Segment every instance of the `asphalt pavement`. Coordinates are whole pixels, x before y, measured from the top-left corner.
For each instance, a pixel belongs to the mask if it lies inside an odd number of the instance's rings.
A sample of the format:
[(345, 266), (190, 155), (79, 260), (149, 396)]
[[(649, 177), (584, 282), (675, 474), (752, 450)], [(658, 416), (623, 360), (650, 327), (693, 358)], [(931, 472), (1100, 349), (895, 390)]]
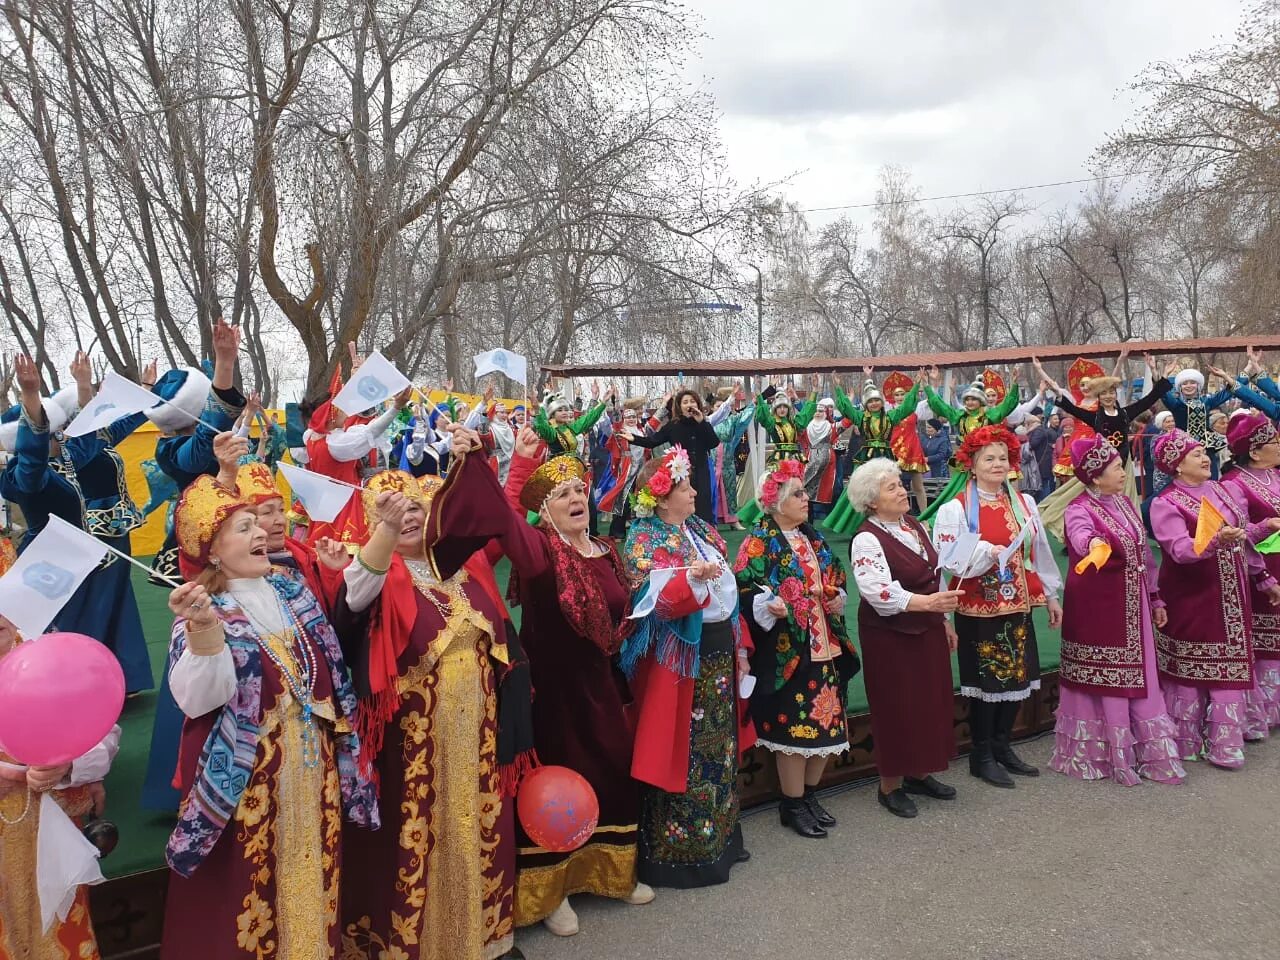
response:
[(517, 942), (529, 960), (833, 960), (882, 957), (888, 960), (1148, 958), (1280, 959), (1280, 733), (1273, 741), (1248, 746), (1246, 767), (1232, 773), (1194, 762), (1181, 786), (1076, 781), (1047, 770), (1051, 735), (1020, 745), (1021, 756), (1043, 768), (1039, 779), (1019, 779), (1016, 790), (993, 789), (968, 775), (967, 760), (956, 761), (943, 778), (960, 791), (952, 803), (918, 798), (920, 817), (901, 821), (876, 804), (873, 784), (827, 793), (822, 802), (840, 823), (826, 840), (805, 840), (780, 827), (775, 805), (746, 813), (742, 824), (752, 857), (725, 885), (693, 891), (659, 890), (655, 903), (635, 907), (586, 896), (572, 899), (582, 930), (575, 938), (557, 938), (539, 926), (518, 932)]

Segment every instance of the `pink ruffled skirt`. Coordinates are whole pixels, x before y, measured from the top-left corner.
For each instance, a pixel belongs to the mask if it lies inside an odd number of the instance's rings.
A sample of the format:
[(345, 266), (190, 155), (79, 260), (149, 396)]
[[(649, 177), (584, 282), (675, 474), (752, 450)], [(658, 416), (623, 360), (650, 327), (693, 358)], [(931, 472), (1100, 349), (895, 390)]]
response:
[(1055, 725), (1055, 746), (1048, 766), (1060, 773), (1085, 780), (1110, 779), (1124, 786), (1136, 786), (1142, 778), (1167, 784), (1180, 784), (1185, 776), (1175, 735), (1176, 729), (1165, 709), (1164, 700), (1157, 688), (1140, 698), (1095, 695), (1062, 685)]
[(1244, 740), (1252, 742), (1267, 740), (1272, 728), (1280, 727), (1280, 660), (1256, 660), (1255, 665), (1255, 687), (1245, 692), (1245, 723)]
[(1243, 767), (1247, 719), (1246, 690), (1207, 689), (1165, 680), (1161, 681), (1168, 712), (1174, 724), (1179, 756), (1184, 760), (1206, 759), (1213, 765), (1229, 769)]

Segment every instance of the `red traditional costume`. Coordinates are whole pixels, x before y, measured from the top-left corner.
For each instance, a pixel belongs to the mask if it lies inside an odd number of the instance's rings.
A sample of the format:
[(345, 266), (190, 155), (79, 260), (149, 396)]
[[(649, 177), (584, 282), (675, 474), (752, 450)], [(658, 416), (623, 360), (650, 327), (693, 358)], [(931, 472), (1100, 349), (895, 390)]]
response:
[[(897, 460), (899, 469), (905, 472), (917, 472), (924, 473), (928, 471), (928, 464), (919, 435), (918, 414), (914, 411), (893, 427), (890, 443), (891, 451)], [(882, 388), (885, 398), (893, 398), (900, 389), (908, 395), (915, 384), (913, 379), (904, 373), (897, 371), (886, 377)]]

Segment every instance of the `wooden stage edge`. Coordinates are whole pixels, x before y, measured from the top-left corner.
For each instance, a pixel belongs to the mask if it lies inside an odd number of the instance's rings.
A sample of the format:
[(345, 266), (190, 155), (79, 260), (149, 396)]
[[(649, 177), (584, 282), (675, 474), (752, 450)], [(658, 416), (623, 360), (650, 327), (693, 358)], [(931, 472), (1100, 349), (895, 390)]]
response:
[[(161, 868), (118, 878), (91, 889), (92, 915), (103, 960), (152, 960), (158, 956), (168, 871)], [(824, 788), (875, 776), (870, 716), (866, 713), (849, 716), (850, 750), (829, 765), (823, 781)], [(779, 795), (775, 767), (766, 751), (756, 748), (749, 752), (740, 770), (739, 785), (744, 808), (775, 802)], [(1017, 738), (1026, 738), (1052, 729), (1058, 698), (1058, 672), (1053, 670), (1042, 677), (1042, 685), (1023, 706), (1015, 732)], [(953, 724), (960, 756), (966, 753), (970, 744), (967, 700), (956, 693)]]

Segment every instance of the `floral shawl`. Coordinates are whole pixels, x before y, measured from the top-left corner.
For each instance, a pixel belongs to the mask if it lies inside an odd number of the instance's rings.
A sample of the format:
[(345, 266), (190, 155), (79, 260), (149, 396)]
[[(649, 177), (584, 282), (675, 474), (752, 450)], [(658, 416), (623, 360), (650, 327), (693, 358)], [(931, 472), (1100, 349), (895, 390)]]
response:
[[(622, 644), (620, 662), (621, 670), (632, 679), (638, 662), (652, 651), (659, 663), (685, 678), (698, 676), (700, 663), (698, 652), (701, 639), (702, 615), (700, 611), (676, 620), (663, 619), (656, 608), (636, 623), (635, 627)], [(629, 527), (623, 561), (632, 587), (632, 608), (638, 606), (651, 588), (649, 573), (667, 568), (688, 566), (701, 558), (679, 526), (667, 523), (656, 516), (634, 518)], [(727, 545), (716, 529), (695, 515), (686, 520), (689, 530), (727, 559)], [(740, 618), (736, 609), (730, 618), (736, 645), (741, 641)]]
[[(810, 648), (810, 631), (815, 617), (820, 615), (816, 602), (807, 592), (803, 567), (773, 517), (765, 514), (739, 548), (734, 568), (740, 588), (740, 604), (751, 601), (752, 595), (765, 586), (787, 603), (788, 613), (775, 629), (778, 633), (776, 641), (775, 683), (778, 688), (788, 681), (802, 662), (802, 652)], [(817, 558), (824, 590), (829, 595), (846, 588), (846, 575), (843, 565), (832, 553), (825, 539), (812, 525), (805, 523), (798, 529), (810, 541)], [(843, 613), (826, 616), (832, 638), (840, 645), (846, 682), (858, 669), (857, 652), (849, 638)]]
[[(195, 781), (183, 803), (179, 819), (167, 846), (167, 862), (181, 876), (190, 877), (211, 851), (236, 809), (255, 764), (262, 714), (262, 654), (254, 627), (228, 592), (213, 597), (235, 665), (238, 686), (231, 700), (219, 711), (199, 759)], [(357, 704), (337, 637), (311, 592), (298, 582), (281, 574), (271, 574), (266, 578), (324, 653), (340, 717), (353, 722)], [(376, 828), (381, 825), (374, 785), (359, 773), (360, 742), (354, 732), (337, 736), (336, 751), (344, 813), (352, 823)], [(169, 669), (173, 669), (186, 645), (186, 621), (175, 621), (169, 652)]]

